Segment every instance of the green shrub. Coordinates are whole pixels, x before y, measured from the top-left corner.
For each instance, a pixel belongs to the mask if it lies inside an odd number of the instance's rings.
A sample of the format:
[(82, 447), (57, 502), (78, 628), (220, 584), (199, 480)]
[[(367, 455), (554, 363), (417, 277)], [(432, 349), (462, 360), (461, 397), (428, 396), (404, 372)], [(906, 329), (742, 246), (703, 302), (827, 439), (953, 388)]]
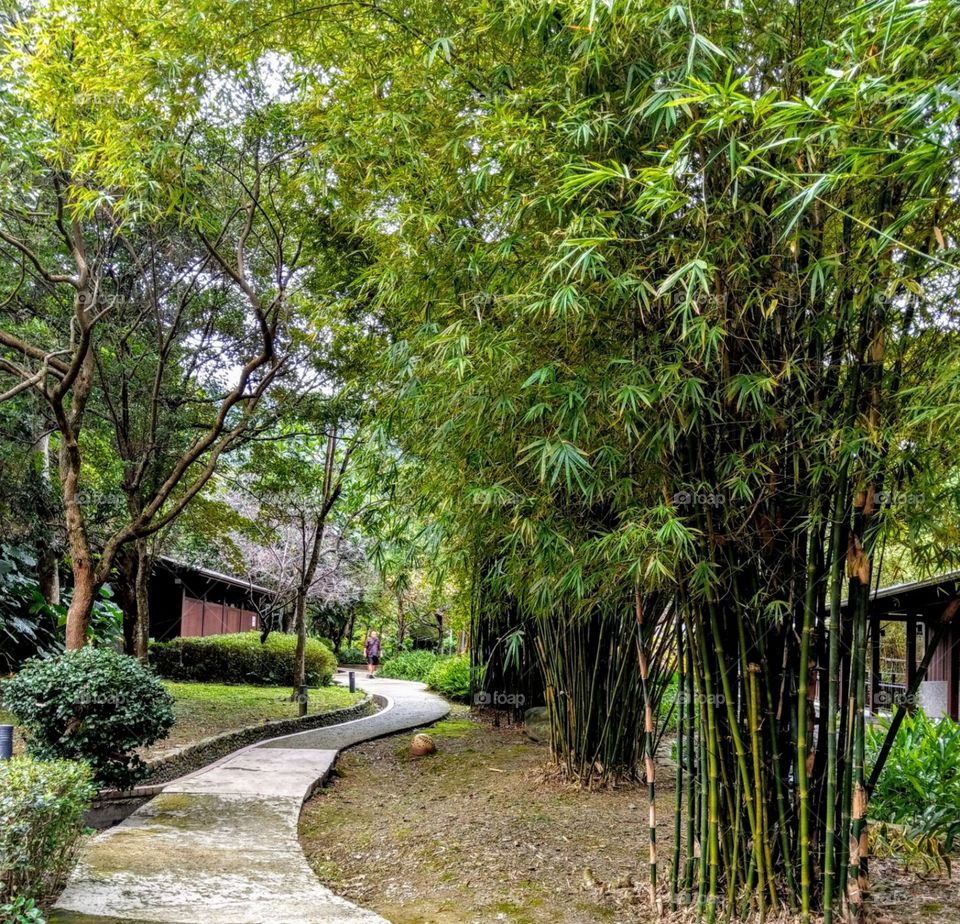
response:
[(21, 895), (11, 901), (0, 906), (0, 923), (5, 924), (47, 924), (46, 919), (41, 909), (32, 898), (28, 899)]
[[(953, 849), (954, 840), (960, 836), (960, 727), (946, 717), (934, 722), (919, 709), (915, 714), (905, 716), (870, 801), (869, 812), (873, 819), (905, 825), (912, 838), (942, 838), (948, 851)], [(867, 728), (867, 765), (872, 768), (889, 727), (889, 719)]]
[(173, 699), (153, 672), (136, 659), (110, 649), (87, 647), (50, 658), (36, 658), (26, 661), (18, 674), (0, 685), (3, 704), (24, 728), (29, 755), (42, 759), (68, 759), (88, 761), (99, 784), (127, 788), (145, 775), (146, 767), (134, 750), (163, 738), (174, 722)]
[(0, 545), (0, 673), (14, 671), (22, 660), (39, 652), (56, 651), (59, 647), (56, 631), (58, 612), (45, 601), (36, 577), (36, 559), (24, 548)]
[(400, 653), (387, 661), (379, 671), (380, 676), (389, 678), (425, 682), (428, 676), (441, 658), (431, 651), (421, 650)]
[[(199, 637), (180, 638), (164, 643), (154, 643), (150, 649), (151, 661), (161, 676), (172, 680), (194, 682), (238, 683), (269, 686), (280, 686), (293, 683), (296, 636), (273, 632), (262, 645), (258, 631), (242, 633)], [(313, 686), (330, 684), (337, 660), (328, 647), (316, 639), (308, 638), (305, 656), (307, 684)]]
[(342, 664), (361, 664), (366, 663), (366, 658), (363, 650), (355, 647), (341, 648), (339, 655), (339, 662)]
[(470, 656), (465, 654), (451, 657), (438, 659), (426, 679), (427, 686), (452, 699), (468, 701), (471, 688)]
[(0, 906), (5, 914), (3, 920), (42, 921), (42, 916), (33, 915), (31, 901), (41, 899), (54, 893), (70, 867), (78, 841), (83, 832), (83, 814), (95, 792), (89, 767), (82, 763), (67, 761), (39, 761), (29, 757), (18, 757), (0, 763)]

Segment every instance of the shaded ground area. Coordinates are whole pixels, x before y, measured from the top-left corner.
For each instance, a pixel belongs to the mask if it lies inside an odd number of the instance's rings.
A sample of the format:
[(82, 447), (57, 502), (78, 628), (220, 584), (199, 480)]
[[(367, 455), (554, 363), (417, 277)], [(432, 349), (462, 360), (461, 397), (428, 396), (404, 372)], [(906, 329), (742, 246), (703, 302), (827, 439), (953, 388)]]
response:
[[(329, 788), (308, 804), (301, 819), (301, 844), (320, 879), (334, 891), (380, 913), (395, 924), (509, 921), (584, 924), (600, 921), (648, 921), (648, 899), (629, 883), (647, 849), (645, 794), (636, 786), (588, 794), (544, 778), (545, 747), (531, 743), (517, 728), (492, 729), (467, 718), (462, 709), (430, 730), (440, 752), (417, 761), (406, 757), (407, 735), (358, 746), (341, 756)], [(659, 834), (666, 845), (672, 800), (672, 778), (664, 768), (660, 810), (664, 819)], [(348, 836), (331, 837), (333, 830)]]
[[(164, 681), (164, 685), (176, 699), (175, 708), (176, 722), (166, 739), (140, 751), (144, 759), (154, 759), (206, 738), (272, 720), (298, 717), (298, 703), (290, 702), (290, 686), (272, 687), (202, 683), (183, 683)], [(309, 714), (347, 707), (363, 698), (363, 692), (352, 693), (337, 685), (309, 689)]]
[[(373, 910), (395, 924), (468, 924), (507, 921), (522, 924), (617, 922), (629, 924), (652, 921), (645, 885), (647, 846), (645, 789), (629, 786), (597, 792), (580, 792), (545, 776), (546, 747), (530, 743), (516, 727), (491, 728), (468, 717), (464, 709), (456, 709), (449, 719), (429, 730), (440, 748), (436, 755), (412, 761), (406, 754), (409, 734), (363, 744), (341, 755), (329, 787), (306, 805), (300, 824), (301, 844), (318, 877), (336, 893)], [(871, 870), (877, 886), (873, 921), (901, 924), (956, 924), (960, 910), (960, 879), (922, 882), (915, 874), (902, 874), (896, 861), (872, 861)], [(666, 759), (658, 767), (661, 875), (666, 878), (672, 841), (673, 767)]]

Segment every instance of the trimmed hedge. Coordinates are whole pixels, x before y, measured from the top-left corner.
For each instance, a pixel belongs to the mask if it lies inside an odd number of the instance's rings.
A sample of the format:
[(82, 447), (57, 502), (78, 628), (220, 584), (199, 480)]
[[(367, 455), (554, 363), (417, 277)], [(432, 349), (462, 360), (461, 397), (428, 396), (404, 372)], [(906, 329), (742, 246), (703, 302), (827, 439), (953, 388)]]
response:
[(154, 672), (134, 658), (107, 648), (86, 647), (49, 658), (34, 658), (26, 661), (17, 675), (0, 683), (3, 705), (18, 719), (26, 734), (28, 754), (39, 759), (87, 760), (98, 783), (126, 789), (140, 779), (147, 768), (135, 750), (165, 737), (174, 722), (173, 699)]
[[(160, 676), (172, 680), (193, 682), (241, 683), (266, 686), (281, 686), (293, 683), (296, 637), (273, 632), (262, 645), (258, 631), (241, 633), (198, 637), (177, 638), (168, 642), (152, 644), (150, 648), (151, 663)], [(317, 639), (308, 639), (305, 656), (307, 685), (314, 686), (330, 684), (337, 661), (330, 649)]]
[(84, 831), (83, 816), (95, 792), (89, 767), (82, 763), (67, 761), (39, 761), (27, 756), (0, 762), (0, 906), (19, 901), (21, 907), (54, 894), (71, 866), (79, 840)]
[(430, 651), (421, 650), (403, 652), (388, 660), (378, 670), (378, 675), (388, 678), (424, 682), (440, 659), (438, 655)]

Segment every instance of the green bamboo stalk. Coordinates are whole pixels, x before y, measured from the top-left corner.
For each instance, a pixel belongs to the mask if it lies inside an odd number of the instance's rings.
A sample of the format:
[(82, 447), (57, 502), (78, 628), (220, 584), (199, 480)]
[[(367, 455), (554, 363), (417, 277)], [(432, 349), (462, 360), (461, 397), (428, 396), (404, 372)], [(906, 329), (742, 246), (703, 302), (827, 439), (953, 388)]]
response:
[(700, 762), (695, 750), (694, 705), (693, 652), (691, 642), (687, 645), (686, 658), (687, 667), (686, 684), (686, 696), (684, 704), (686, 715), (687, 752), (689, 765), (687, 779), (687, 855), (685, 881), (685, 903), (689, 905), (692, 900), (692, 892), (695, 870), (695, 825), (697, 817), (697, 789), (699, 777), (695, 774)]
[(801, 869), (801, 924), (810, 924), (812, 899), (812, 870), (810, 836), (810, 795), (807, 763), (808, 753), (807, 742), (809, 666), (812, 633), (814, 620), (813, 603), (816, 570), (812, 557), (808, 556), (807, 581), (803, 612), (798, 683), (797, 762), (799, 829), (799, 850)]
[[(677, 714), (677, 732), (676, 737), (677, 755), (675, 789), (674, 822), (674, 839), (670, 886), (670, 904), (673, 911), (678, 911), (678, 901), (681, 855), (681, 829), (682, 821), (685, 729), (685, 711), (681, 694), (680, 707)], [(686, 680), (684, 672), (685, 666), (684, 640), (681, 614), (678, 607), (675, 617), (678, 675), (678, 691), (682, 692), (685, 688)]]
[(708, 790), (707, 795), (708, 808), (707, 843), (709, 880), (707, 899), (707, 919), (712, 924), (716, 919), (716, 909), (718, 900), (720, 837), (719, 803), (720, 799), (720, 780), (719, 757), (721, 750), (717, 730), (712, 673), (704, 634), (700, 632), (699, 637), (703, 676), (703, 686), (707, 719), (706, 749)]
[(865, 662), (867, 617), (870, 584), (869, 580), (858, 588), (855, 613), (853, 667), (851, 671), (854, 696), (854, 730), (852, 774), (853, 778), (847, 883), (848, 900), (852, 915), (859, 920), (863, 913), (863, 903), (866, 887), (864, 872), (867, 851), (865, 823), (868, 798), (864, 776), (865, 724), (864, 712), (865, 704)]
[[(748, 718), (750, 730), (755, 792), (755, 800), (757, 816), (757, 839), (755, 844), (758, 872), (758, 889), (759, 919), (761, 924), (765, 919), (764, 891), (766, 887), (764, 880), (767, 867), (766, 842), (763, 826), (763, 789), (762, 760), (759, 727), (759, 696), (757, 678), (760, 668), (755, 664), (746, 665), (748, 688)], [(772, 891), (771, 903), (777, 902), (772, 872), (768, 880)]]
[[(753, 841), (755, 870), (758, 878), (758, 888), (757, 895), (761, 919), (765, 918), (765, 892), (766, 888), (764, 864), (762, 853), (762, 832), (758, 829), (757, 821), (759, 804), (755, 802), (746, 757), (746, 750), (740, 730), (736, 710), (736, 702), (726, 667), (726, 656), (715, 605), (708, 600), (712, 638), (720, 665), (719, 670), (730, 733), (733, 739), (736, 761), (743, 790), (743, 800)], [(732, 815), (738, 810), (734, 808)], [(736, 865), (735, 860), (730, 867)]]
[(783, 857), (784, 874), (787, 882), (787, 898), (791, 911), (797, 911), (796, 896), (796, 883), (786, 815), (786, 796), (781, 770), (781, 756), (779, 748), (779, 730), (770, 679), (770, 674), (766, 656), (765, 645), (761, 636), (759, 645), (761, 653), (761, 662), (764, 673), (764, 689), (766, 700), (768, 733), (770, 738), (771, 760), (773, 771), (781, 852)]
[(835, 845), (837, 762), (837, 718), (840, 659), (841, 579), (842, 546), (846, 530), (845, 525), (847, 482), (847, 469), (845, 464), (841, 471), (832, 527), (831, 549), (833, 557), (831, 563), (830, 608), (828, 663), (827, 728), (827, 762), (826, 773), (823, 906), (824, 924), (832, 924), (836, 853)]
[(709, 828), (709, 763), (707, 755), (707, 741), (708, 727), (706, 713), (706, 701), (701, 691), (701, 684), (697, 683), (701, 707), (699, 711), (699, 733), (698, 737), (700, 754), (699, 758), (700, 774), (699, 799), (699, 847), (700, 853), (698, 895), (698, 920), (700, 919), (706, 906), (709, 854), (707, 843)]
[(653, 716), (653, 709), (649, 691), (649, 668), (644, 633), (644, 613), (643, 604), (639, 588), (635, 592), (635, 610), (637, 626), (637, 654), (639, 662), (642, 694), (644, 702), (644, 748), (645, 770), (647, 782), (649, 819), (648, 824), (649, 846), (649, 888), (652, 907), (660, 914), (662, 910), (657, 887), (656, 808), (655, 766), (652, 749), (654, 733)]

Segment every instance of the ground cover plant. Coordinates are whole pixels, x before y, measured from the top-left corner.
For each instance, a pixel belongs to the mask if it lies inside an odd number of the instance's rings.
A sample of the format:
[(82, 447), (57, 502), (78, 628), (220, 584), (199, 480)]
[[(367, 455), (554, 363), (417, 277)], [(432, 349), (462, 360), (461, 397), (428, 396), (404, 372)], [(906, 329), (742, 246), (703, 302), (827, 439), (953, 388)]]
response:
[[(904, 719), (871, 796), (870, 813), (875, 820), (903, 825), (909, 839), (939, 841), (946, 855), (960, 847), (960, 726), (947, 717), (932, 721), (920, 708)], [(866, 762), (872, 767), (888, 731), (890, 721), (883, 721), (869, 727), (867, 738)]]
[(432, 669), (441, 660), (439, 656), (432, 652), (423, 650), (413, 650), (399, 653), (387, 659), (378, 670), (379, 675), (388, 678), (425, 682)]

